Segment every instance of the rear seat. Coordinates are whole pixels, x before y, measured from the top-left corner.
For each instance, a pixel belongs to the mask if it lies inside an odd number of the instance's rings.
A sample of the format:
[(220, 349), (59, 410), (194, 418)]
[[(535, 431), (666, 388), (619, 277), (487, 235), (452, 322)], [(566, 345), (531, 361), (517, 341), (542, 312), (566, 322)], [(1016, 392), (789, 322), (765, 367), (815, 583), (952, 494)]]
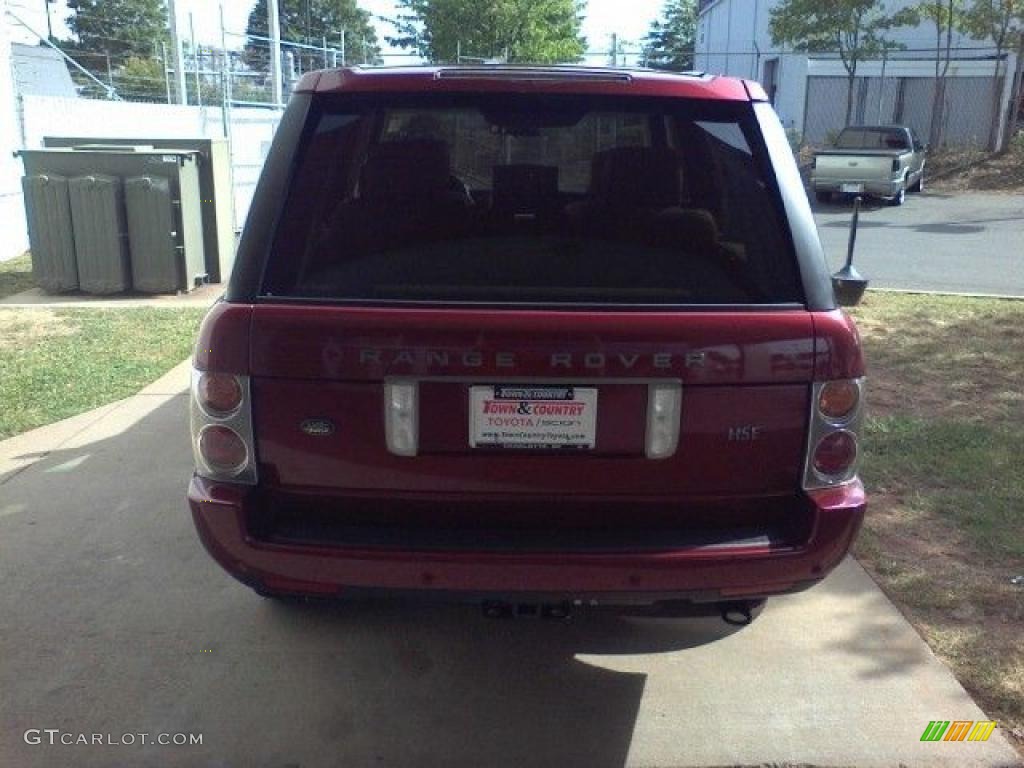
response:
[(579, 226), (585, 228), (593, 236), (621, 239), (663, 247), (680, 247), (689, 252), (712, 254), (718, 249), (718, 231), (713, 215), (705, 209), (684, 208), (682, 204), (683, 194), (679, 156), (669, 148), (638, 147), (617, 147), (595, 154), (593, 158), (589, 201), (573, 207), (571, 213)]
[(469, 199), (452, 181), (449, 150), (446, 142), (430, 139), (413, 139), (382, 143), (372, 148), (360, 173), (357, 195), (341, 204), (334, 214), (317, 250), (318, 267), (328, 266), (339, 247), (350, 253), (369, 253), (399, 247), (407, 241), (419, 241), (456, 236), (465, 222)]

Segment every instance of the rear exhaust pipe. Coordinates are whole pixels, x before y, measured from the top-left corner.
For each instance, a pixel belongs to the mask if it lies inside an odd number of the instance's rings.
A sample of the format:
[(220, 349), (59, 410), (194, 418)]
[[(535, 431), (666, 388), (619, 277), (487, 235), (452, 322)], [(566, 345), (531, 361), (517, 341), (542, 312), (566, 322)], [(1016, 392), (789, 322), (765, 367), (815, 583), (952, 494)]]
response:
[(737, 601), (721, 603), (719, 605), (721, 618), (727, 624), (734, 626), (747, 626), (753, 622), (755, 612), (763, 605), (764, 600), (756, 601)]

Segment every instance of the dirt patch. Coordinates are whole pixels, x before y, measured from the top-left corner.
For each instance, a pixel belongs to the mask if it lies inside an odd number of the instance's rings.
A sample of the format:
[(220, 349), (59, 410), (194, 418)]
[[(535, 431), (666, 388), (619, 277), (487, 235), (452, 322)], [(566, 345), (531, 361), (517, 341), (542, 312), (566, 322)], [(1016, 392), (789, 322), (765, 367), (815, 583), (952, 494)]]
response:
[(0, 350), (8, 350), (27, 349), (43, 339), (74, 334), (77, 326), (66, 317), (58, 315), (56, 311), (49, 309), (0, 309)]
[(976, 149), (946, 150), (928, 157), (926, 180), (931, 177), (930, 188), (947, 192), (980, 191), (1013, 194), (1024, 194), (1024, 143), (1019, 139), (1011, 150), (1001, 155), (996, 155)]

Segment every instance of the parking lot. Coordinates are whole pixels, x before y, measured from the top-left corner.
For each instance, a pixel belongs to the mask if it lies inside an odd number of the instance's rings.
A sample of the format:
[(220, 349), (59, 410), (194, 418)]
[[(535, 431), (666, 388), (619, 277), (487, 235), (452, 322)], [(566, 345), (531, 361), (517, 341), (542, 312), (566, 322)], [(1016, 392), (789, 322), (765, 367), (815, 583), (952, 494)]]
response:
[[(198, 544), (183, 498), (190, 465), (187, 432), (186, 368), (180, 367), (141, 394), (67, 422), (0, 443), (0, 580), (0, 657), (0, 766), (326, 766), (330, 765), (563, 766), (717, 766), (789, 761), (820, 766), (1014, 766), (1018, 759), (997, 730), (988, 743), (925, 743), (919, 737), (932, 719), (983, 720), (987, 718), (853, 559), (812, 591), (771, 601), (752, 626), (736, 630), (717, 619), (635, 619), (585, 612), (568, 621), (487, 621), (472, 607), (379, 603), (344, 605), (286, 605), (263, 600), (222, 573)], [(25, 743), (27, 729), (57, 729), (70, 734), (202, 734), (202, 746), (68, 746)]]
[[(1024, 296), (1024, 197), (1019, 195), (974, 193), (951, 195), (946, 193), (926, 191), (923, 195), (910, 194), (902, 207), (891, 207), (880, 201), (868, 201), (862, 210), (855, 255), (855, 265), (874, 287), (900, 289)], [(815, 203), (815, 216), (829, 262), (835, 270), (841, 267), (846, 256), (852, 205), (848, 200), (829, 204)]]

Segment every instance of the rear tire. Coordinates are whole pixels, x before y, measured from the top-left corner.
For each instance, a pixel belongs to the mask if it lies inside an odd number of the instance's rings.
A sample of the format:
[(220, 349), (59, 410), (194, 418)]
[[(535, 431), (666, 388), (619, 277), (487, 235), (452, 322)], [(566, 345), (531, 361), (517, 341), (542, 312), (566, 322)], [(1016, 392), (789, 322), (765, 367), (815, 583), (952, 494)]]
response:
[(816, 192), (816, 198), (818, 202), (823, 203), (830, 203), (832, 199), (832, 193), (827, 191), (820, 191), (820, 190)]
[(890, 199), (890, 205), (895, 206), (901, 206), (905, 202), (906, 192), (906, 187), (905, 185), (900, 188), (899, 192)]

